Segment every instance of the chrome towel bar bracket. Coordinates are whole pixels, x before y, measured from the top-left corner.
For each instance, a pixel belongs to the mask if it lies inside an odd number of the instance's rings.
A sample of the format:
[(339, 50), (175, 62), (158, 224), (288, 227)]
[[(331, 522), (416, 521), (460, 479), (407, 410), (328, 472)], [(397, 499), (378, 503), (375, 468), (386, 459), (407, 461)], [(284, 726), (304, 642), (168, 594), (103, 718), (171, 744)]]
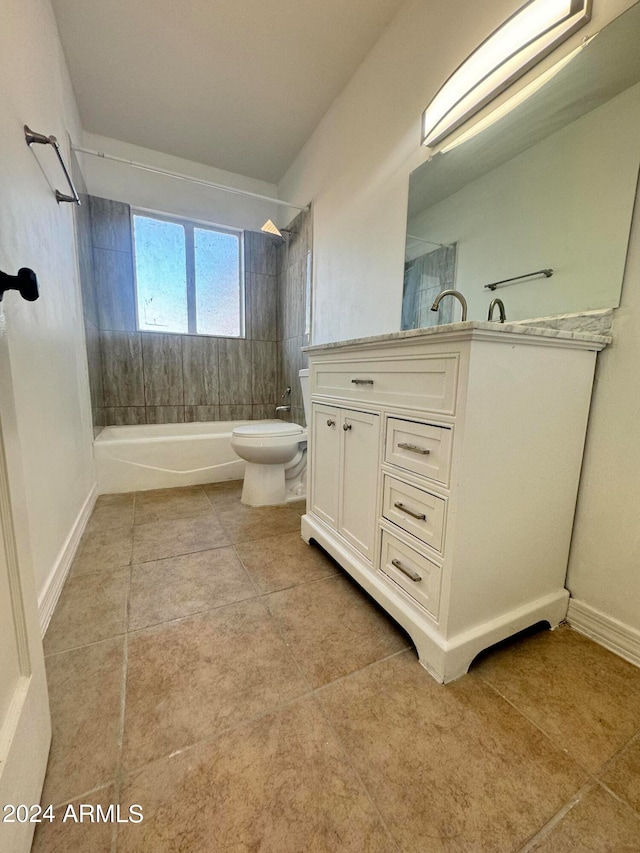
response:
[(488, 289), (493, 292), (497, 287), (535, 277), (542, 277), (549, 278), (554, 274), (554, 270), (550, 268), (546, 268), (526, 274), (521, 275), (506, 279), (494, 282), (484, 285), (484, 289)]
[(33, 131), (26, 125), (24, 125), (25, 141), (30, 148), (32, 144), (48, 144), (53, 147), (72, 194), (70, 195), (65, 194), (56, 189), (55, 192), (55, 197), (58, 204), (64, 202), (73, 203), (80, 205), (80, 199), (72, 180), (71, 176), (62, 157), (59, 144), (55, 136), (52, 135), (48, 136)]

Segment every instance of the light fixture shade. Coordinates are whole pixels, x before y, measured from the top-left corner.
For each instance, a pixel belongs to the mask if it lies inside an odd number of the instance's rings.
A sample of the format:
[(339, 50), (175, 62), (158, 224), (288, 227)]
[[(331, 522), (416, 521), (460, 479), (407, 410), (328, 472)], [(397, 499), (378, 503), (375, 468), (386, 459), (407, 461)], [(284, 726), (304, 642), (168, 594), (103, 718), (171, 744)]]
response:
[(283, 236), (280, 230), (274, 224), (271, 219), (268, 219), (261, 228), (261, 231), (280, 237)]
[(423, 113), (422, 124), (422, 145), (434, 146), (450, 134), (532, 67), (590, 19), (591, 0), (530, 0), (481, 44), (446, 81)]

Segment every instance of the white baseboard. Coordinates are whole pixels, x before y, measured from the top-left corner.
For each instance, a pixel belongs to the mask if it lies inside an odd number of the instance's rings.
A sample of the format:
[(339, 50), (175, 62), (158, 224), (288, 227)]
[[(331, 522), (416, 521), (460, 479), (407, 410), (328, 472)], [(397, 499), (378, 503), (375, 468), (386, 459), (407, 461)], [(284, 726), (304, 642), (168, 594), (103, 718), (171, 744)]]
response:
[(567, 621), (574, 629), (590, 638), (640, 668), (640, 631), (614, 618), (603, 613), (581, 601), (571, 598), (569, 602)]
[(98, 494), (98, 486), (94, 484), (79, 513), (47, 579), (38, 601), (39, 618), (42, 636), (44, 636), (77, 550), (79, 543), (96, 501)]

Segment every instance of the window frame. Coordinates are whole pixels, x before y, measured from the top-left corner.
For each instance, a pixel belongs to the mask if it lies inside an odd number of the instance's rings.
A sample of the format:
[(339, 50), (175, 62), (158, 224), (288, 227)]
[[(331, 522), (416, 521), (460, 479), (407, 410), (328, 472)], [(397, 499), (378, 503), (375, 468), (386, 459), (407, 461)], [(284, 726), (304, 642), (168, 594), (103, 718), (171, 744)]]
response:
[[(226, 338), (232, 340), (247, 339), (246, 304), (246, 277), (244, 273), (244, 233), (242, 229), (219, 225), (202, 220), (182, 217), (155, 210), (138, 207), (130, 207), (130, 226), (132, 245), (135, 319), (137, 332), (156, 334), (176, 334), (203, 337)], [(141, 328), (138, 307), (138, 291), (134, 215), (180, 225), (184, 228), (185, 240), (185, 269), (186, 279), (188, 332), (178, 332)], [(195, 228), (233, 235), (238, 238), (238, 253), (240, 317), (240, 335), (217, 335), (197, 331), (195, 258), (195, 241), (194, 232)]]

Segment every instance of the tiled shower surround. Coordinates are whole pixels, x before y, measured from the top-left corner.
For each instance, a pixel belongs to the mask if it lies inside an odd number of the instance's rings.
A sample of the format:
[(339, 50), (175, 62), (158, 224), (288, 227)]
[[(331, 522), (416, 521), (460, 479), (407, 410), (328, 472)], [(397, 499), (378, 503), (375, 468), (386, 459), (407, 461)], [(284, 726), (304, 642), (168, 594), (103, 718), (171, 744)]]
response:
[[(306, 256), (310, 246), (310, 214), (305, 214), (304, 227), (292, 239), (288, 250), (278, 252), (275, 240), (266, 234), (246, 231), (244, 235), (245, 311), (246, 337), (242, 339), (136, 331), (135, 300), (130, 210), (127, 204), (85, 195), (78, 211), (77, 227), (94, 427), (98, 429), (105, 425), (272, 418), (286, 384), (296, 388), (291, 400), (297, 414), (304, 418), (296, 374), (303, 359), (298, 348), (304, 344)], [(279, 275), (278, 261), (285, 265), (285, 275)], [(304, 277), (298, 259), (304, 255)], [(295, 370), (296, 382), (288, 377)]]
[(290, 234), (286, 243), (279, 245), (277, 252), (277, 330), (279, 373), (279, 387), (283, 389), (290, 385), (292, 391), (290, 400), (291, 412), (284, 418), (306, 426), (298, 373), (300, 369), (308, 367), (308, 359), (300, 349), (309, 343), (309, 297), (312, 249), (312, 212), (302, 211), (289, 225)]

